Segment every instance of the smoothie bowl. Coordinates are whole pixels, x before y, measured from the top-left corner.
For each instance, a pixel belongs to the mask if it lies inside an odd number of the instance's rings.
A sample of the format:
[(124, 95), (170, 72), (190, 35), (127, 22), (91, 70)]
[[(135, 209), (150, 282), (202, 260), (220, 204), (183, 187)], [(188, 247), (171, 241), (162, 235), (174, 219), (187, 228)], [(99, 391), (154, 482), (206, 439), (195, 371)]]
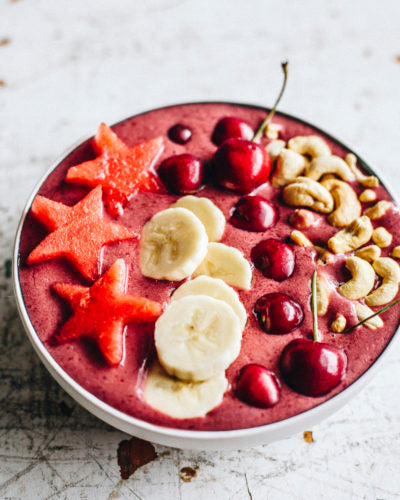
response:
[(151, 111), (127, 119), (110, 128), (102, 123), (96, 136), (73, 148), (52, 168), (29, 199), (17, 233), (14, 257), (14, 282), (19, 311), (30, 341), (52, 375), (73, 398), (104, 421), (130, 434), (162, 444), (184, 448), (203, 449), (241, 448), (269, 442), (306, 428), (345, 404), (370, 378), (393, 342), (400, 317), (400, 306), (369, 317), (396, 300), (400, 278), (400, 215), (390, 194), (371, 170), (344, 145), (307, 123), (279, 112), (254, 140), (254, 132), (267, 115), (267, 110), (256, 106), (216, 102), (176, 105)]

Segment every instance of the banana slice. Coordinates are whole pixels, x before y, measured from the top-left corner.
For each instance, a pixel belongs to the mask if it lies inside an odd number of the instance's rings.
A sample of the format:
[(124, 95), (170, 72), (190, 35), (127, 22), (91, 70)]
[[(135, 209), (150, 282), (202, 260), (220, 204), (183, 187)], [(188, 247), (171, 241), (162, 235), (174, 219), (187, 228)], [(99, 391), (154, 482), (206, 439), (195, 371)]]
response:
[(206, 275), (215, 278), (221, 279), (230, 285), (241, 289), (248, 290), (251, 288), (252, 274), (252, 270), (249, 262), (245, 259), (240, 251), (235, 248), (219, 243), (209, 243), (207, 253), (204, 259), (194, 272), (195, 276), (202, 275)]
[(204, 226), (192, 212), (184, 208), (170, 208), (156, 214), (144, 225), (140, 245), (140, 268), (143, 275), (156, 279), (164, 279), (172, 281), (179, 281), (192, 274), (207, 253), (207, 245), (208, 239)]
[(188, 209), (196, 215), (204, 225), (209, 241), (218, 241), (222, 238), (225, 228), (226, 221), (223, 213), (212, 201), (207, 198), (188, 195), (177, 200), (171, 207), (180, 207)]
[(241, 338), (241, 326), (238, 318), (231, 307), (221, 300), (203, 295), (188, 296), (172, 302), (158, 319), (155, 325), (155, 344), (159, 360), (161, 364), (168, 374), (186, 381), (199, 381), (206, 380), (225, 370), (236, 358), (240, 352)]
[(150, 368), (144, 388), (143, 395), (147, 404), (160, 412), (175, 418), (180, 419), (202, 417), (222, 402), (223, 396), (228, 386), (228, 382), (223, 372), (207, 380), (200, 382), (184, 382), (168, 375), (156, 360)]
[(172, 301), (180, 299), (187, 296), (200, 295), (206, 295), (225, 302), (232, 307), (233, 310), (238, 317), (243, 331), (247, 320), (247, 313), (236, 292), (221, 279), (213, 278), (206, 276), (200, 276), (184, 283), (178, 288), (175, 291), (171, 298)]

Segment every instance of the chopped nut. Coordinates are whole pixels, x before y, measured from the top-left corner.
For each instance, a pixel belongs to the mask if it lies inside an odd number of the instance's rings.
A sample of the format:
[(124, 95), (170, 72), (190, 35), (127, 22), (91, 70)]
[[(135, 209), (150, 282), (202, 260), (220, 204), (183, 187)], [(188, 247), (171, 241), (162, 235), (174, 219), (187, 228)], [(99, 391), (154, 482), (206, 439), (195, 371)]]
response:
[(317, 251), (319, 255), (317, 262), (318, 265), (325, 265), (333, 261), (333, 254), (326, 249), (317, 245), (314, 245), (314, 247)]
[(291, 233), (290, 237), (295, 243), (301, 246), (306, 247), (311, 247), (315, 246), (313, 244), (308, 238), (305, 234), (300, 231), (296, 230), (295, 230)]
[(331, 323), (331, 330), (336, 333), (341, 333), (346, 327), (347, 322), (345, 317), (341, 314), (337, 313), (335, 320)]
[(371, 207), (366, 210), (364, 214), (364, 215), (368, 216), (371, 220), (374, 220), (379, 218), (386, 214), (388, 210), (392, 207), (392, 203), (388, 201), (384, 200), (381, 200)]
[(315, 225), (319, 220), (320, 216), (309, 210), (305, 209), (295, 209), (290, 215), (288, 220), (291, 225), (297, 229), (306, 229), (311, 227)]
[(375, 201), (377, 197), (376, 192), (371, 189), (365, 189), (359, 196), (359, 200), (364, 203)]
[(330, 292), (325, 279), (322, 275), (318, 274), (316, 283), (317, 293), (317, 312), (319, 316), (325, 315), (328, 309), (329, 303), (329, 296)]
[(266, 128), (265, 131), (265, 136), (270, 139), (278, 139), (279, 135), (283, 128), (282, 125), (275, 123), (269, 123)]
[(400, 258), (400, 246), (397, 246), (393, 248), (392, 253), (391, 252), (392, 257), (399, 258)]
[(387, 231), (387, 229), (381, 226), (375, 229), (374, 230), (372, 234), (372, 238), (376, 245), (380, 247), (381, 248), (385, 248), (389, 246), (392, 242), (393, 237), (391, 233)]
[(370, 245), (365, 247), (361, 248), (355, 252), (355, 256), (366, 260), (371, 263), (381, 256), (381, 249), (376, 245)]

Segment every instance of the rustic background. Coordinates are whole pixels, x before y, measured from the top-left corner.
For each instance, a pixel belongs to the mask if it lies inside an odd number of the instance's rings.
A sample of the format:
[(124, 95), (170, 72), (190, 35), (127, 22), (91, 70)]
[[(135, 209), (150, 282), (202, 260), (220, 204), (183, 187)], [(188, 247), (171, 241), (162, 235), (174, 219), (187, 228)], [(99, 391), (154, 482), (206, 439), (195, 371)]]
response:
[[(0, 498), (110, 499), (123, 498), (152, 499), (315, 499), (388, 499), (400, 497), (400, 402), (398, 385), (400, 378), (400, 343), (372, 383), (345, 408), (313, 429), (314, 443), (307, 443), (300, 434), (274, 444), (243, 451), (216, 453), (185, 452), (158, 446), (159, 458), (136, 472), (128, 481), (121, 482), (116, 459), (117, 444), (126, 436), (99, 421), (73, 402), (51, 378), (35, 356), (18, 319), (11, 286), (10, 261), (12, 242), (22, 208), (35, 183), (57, 156), (80, 137), (94, 132), (102, 119), (109, 123), (145, 109), (180, 101), (217, 99), (272, 104), (281, 82), (280, 60), (290, 59), (290, 81), (281, 109), (316, 123), (355, 148), (358, 153), (383, 172), (395, 192), (400, 193), (399, 157), (400, 129), (400, 1), (392, 0), (329, 1), (315, 0), (202, 1), (152, 0), (142, 1), (0, 0), (0, 329), (1, 333)], [(197, 476), (187, 483), (178, 474), (184, 466), (198, 467)]]

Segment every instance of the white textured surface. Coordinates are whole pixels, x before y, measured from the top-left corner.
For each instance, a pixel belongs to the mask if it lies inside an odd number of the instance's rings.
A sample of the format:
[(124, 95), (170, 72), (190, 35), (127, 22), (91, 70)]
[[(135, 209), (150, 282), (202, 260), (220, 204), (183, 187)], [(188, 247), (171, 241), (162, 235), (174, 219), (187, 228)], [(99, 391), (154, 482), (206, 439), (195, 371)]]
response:
[[(314, 122), (351, 145), (361, 156), (383, 172), (395, 192), (400, 193), (399, 159), (400, 125), (400, 4), (399, 0), (329, 1), (237, 1), (120, 0), (112, 2), (103, 0), (13, 1), (0, 0), (0, 39), (11, 39), (0, 47), (0, 139), (0, 321), (1, 335), (0, 498), (61, 498), (221, 499), (400, 498), (400, 402), (398, 386), (400, 378), (400, 343), (372, 383), (344, 409), (313, 429), (315, 442), (307, 445), (300, 434), (275, 444), (241, 452), (193, 453), (158, 447), (159, 459), (137, 471), (127, 482), (120, 481), (116, 458), (117, 444), (126, 436), (100, 422), (71, 401), (41, 366), (26, 339), (17, 315), (4, 262), (10, 255), (11, 244), (19, 216), (29, 192), (50, 163), (78, 137), (93, 133), (101, 120), (111, 123), (121, 118), (146, 109), (181, 101), (222, 99), (271, 104), (280, 85), (279, 61), (287, 57), (291, 64), (290, 82), (281, 109)], [(198, 476), (187, 484), (178, 478), (180, 467), (199, 465)], [(62, 400), (74, 411), (68, 416), (60, 410)]]

